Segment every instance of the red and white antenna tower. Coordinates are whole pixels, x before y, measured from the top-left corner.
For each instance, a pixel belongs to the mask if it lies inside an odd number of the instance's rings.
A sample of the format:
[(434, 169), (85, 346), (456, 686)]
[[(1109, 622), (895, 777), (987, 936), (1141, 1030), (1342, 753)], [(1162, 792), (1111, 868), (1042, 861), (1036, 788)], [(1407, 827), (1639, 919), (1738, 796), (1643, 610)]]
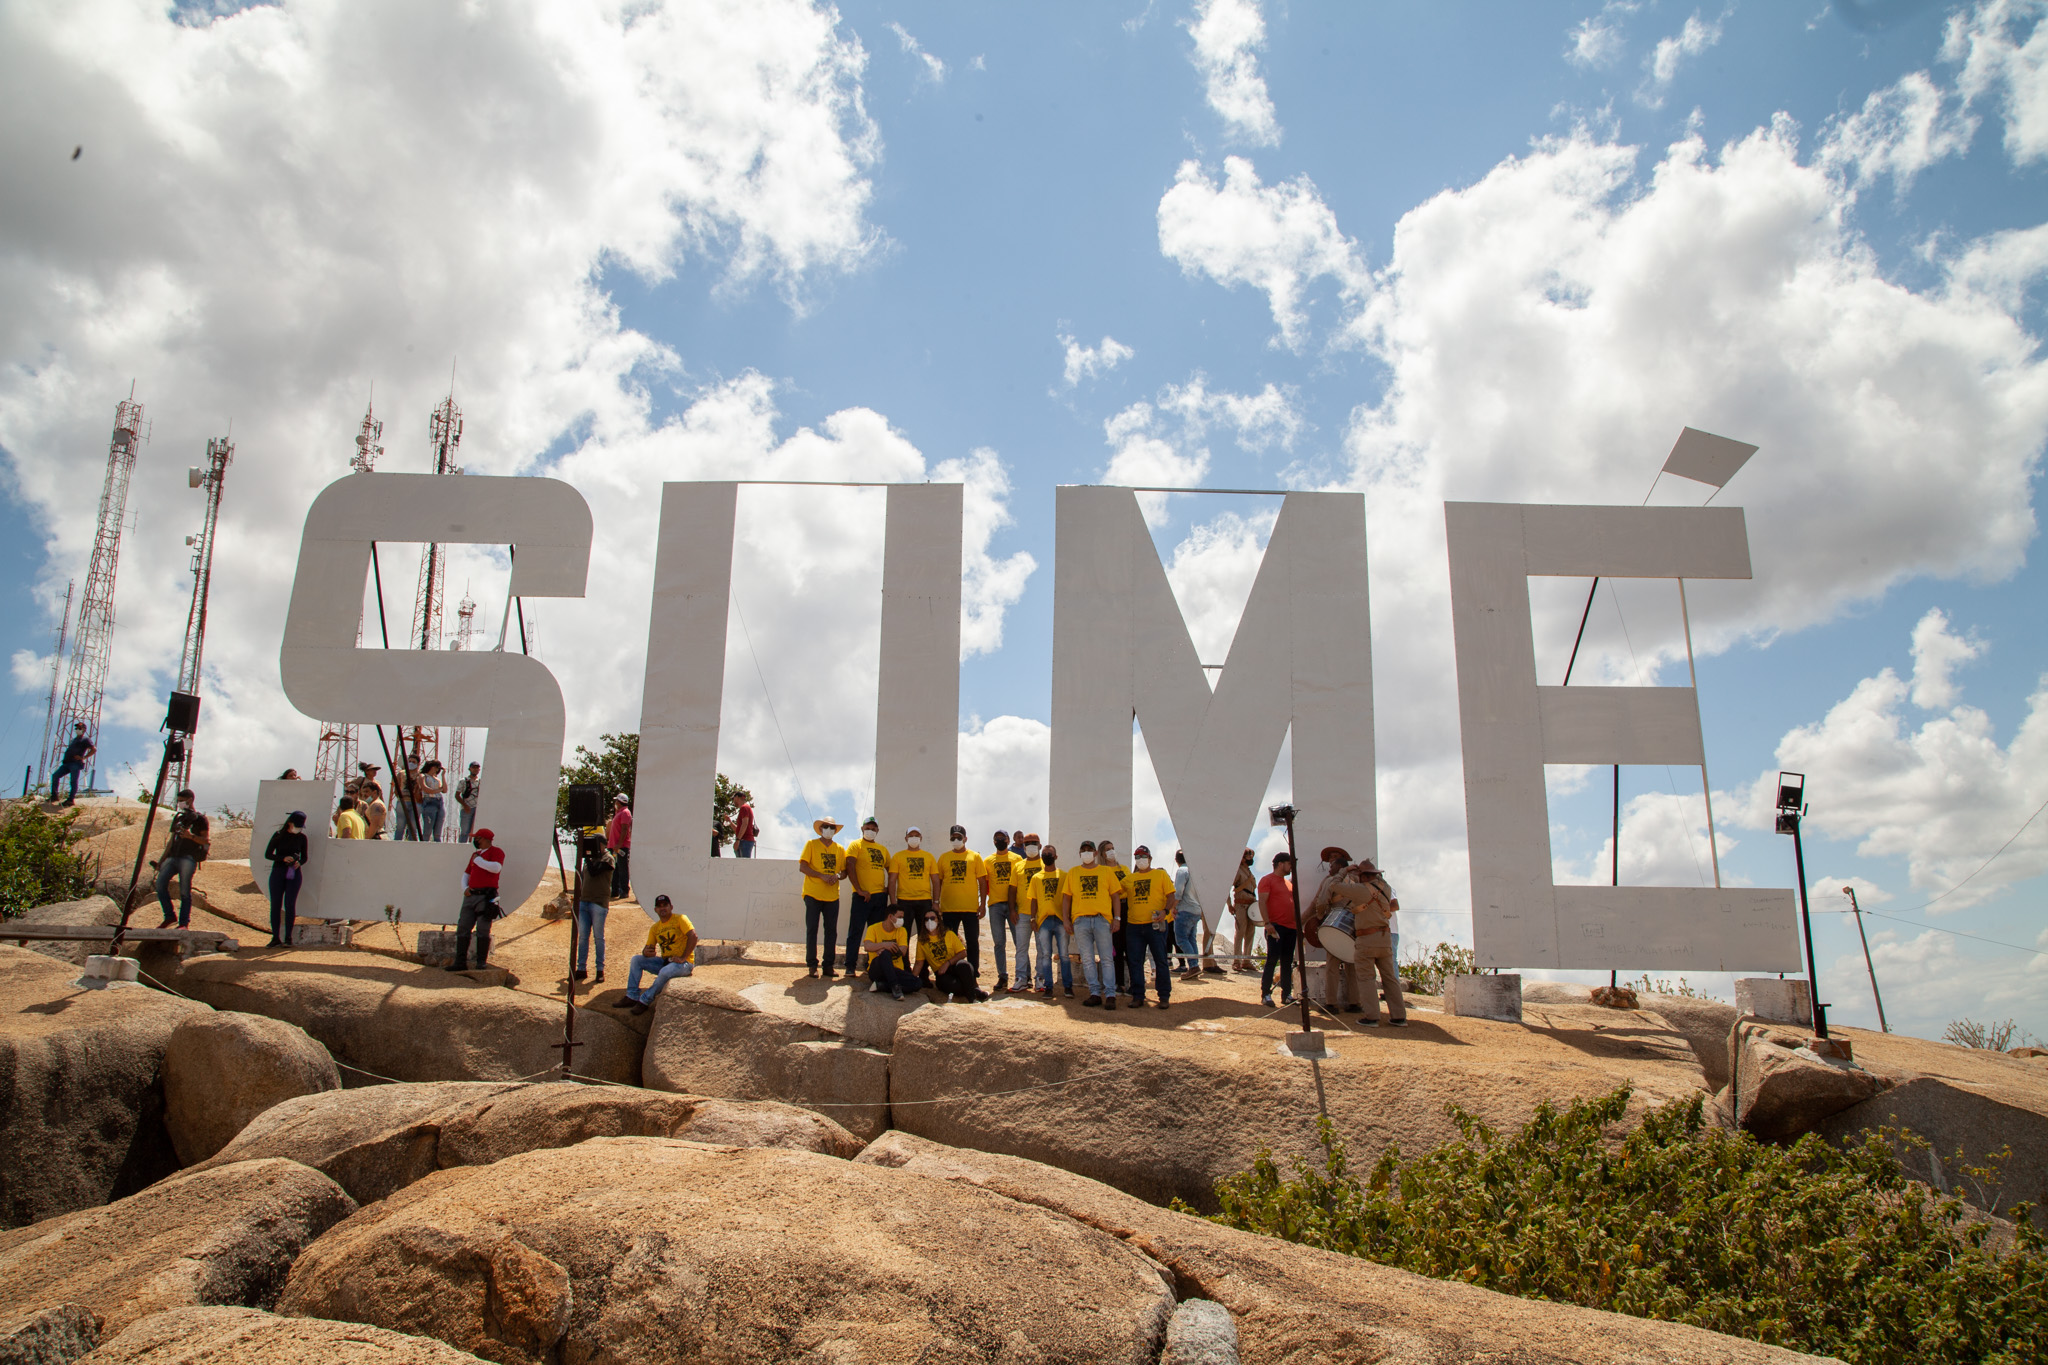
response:
[[(326, 722), (321, 725), (314, 771), (314, 779), (341, 783), (354, 774), (358, 751), (358, 726), (351, 722)], [(368, 405), (355, 442), (357, 449), (350, 462), (351, 469), (358, 473), (373, 472), (378, 458), (382, 455), (381, 436), (382, 422), (374, 418), (373, 402)], [(359, 613), (356, 645), (361, 645), (363, 622)]]
[[(477, 632), (474, 620), (477, 605), (466, 591), (457, 604), (458, 628), (451, 633), (448, 649), (462, 651), (470, 649), (472, 639)], [(449, 729), (445, 777), (451, 785), (466, 775), (466, 728), (458, 726)], [(445, 826), (445, 837), (452, 840), (455, 836), (456, 824), (451, 820)]]
[[(411, 635), (412, 646), (423, 650), (441, 647), (445, 604), (446, 552), (436, 543), (427, 543), (423, 554), (417, 588)], [(432, 412), (429, 430), (433, 447), (433, 475), (460, 475), (463, 471), (456, 462), (463, 425), (462, 415), (451, 394)], [(414, 725), (411, 729), (407, 756), (423, 765), (428, 759), (440, 759), (440, 733), (438, 727)], [(402, 775), (393, 774), (395, 783)]]
[(55, 722), (62, 674), (63, 656), (76, 584), (74, 579), (67, 582), (67, 597), (54, 644), (51, 664), (52, 674), (45, 729), (35, 780), (38, 788), (45, 779), (51, 754), (51, 738)]
[(130, 481), (143, 435), (143, 406), (133, 400), (132, 395), (119, 403), (110, 444), (94, 545), (84, 591), (74, 628), (74, 642), (53, 744), (68, 744), (74, 722), (84, 722), (88, 738), (96, 747), (115, 620), (114, 601), (121, 536)]
[[(206, 466), (189, 468), (189, 486), (206, 490), (206, 507), (201, 532), (185, 539), (188, 546), (194, 547), (191, 569), (194, 580), (176, 691), (199, 695), (203, 648), (210, 591), (212, 560), (226, 470), (233, 460), (234, 446), (227, 437), (208, 440)], [(177, 763), (176, 790), (188, 788), (196, 736), (187, 735), (183, 758)]]

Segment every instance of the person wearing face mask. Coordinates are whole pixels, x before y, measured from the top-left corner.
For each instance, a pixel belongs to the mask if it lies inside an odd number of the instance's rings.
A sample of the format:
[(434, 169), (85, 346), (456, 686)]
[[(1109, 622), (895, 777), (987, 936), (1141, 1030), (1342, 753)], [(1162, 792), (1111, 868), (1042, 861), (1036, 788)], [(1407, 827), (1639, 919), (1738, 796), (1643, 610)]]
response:
[(1198, 943), (1205, 927), (1201, 904), (1195, 893), (1184, 850), (1176, 850), (1174, 871), (1175, 913), (1173, 929), (1176, 950), (1181, 960), (1181, 981), (1188, 982), (1199, 980), (1206, 966), (1221, 974), (1213, 959), (1214, 934), (1209, 932), (1206, 945), (1210, 955), (1199, 961), (1197, 957)]
[[(1011, 939), (1020, 914), (1019, 900), (1022, 886), (1018, 873), (1025, 861), (1020, 853), (1012, 850), (1010, 834), (998, 829), (992, 837), (996, 851), (984, 860), (988, 893), (988, 916), (998, 975), (995, 991), (1008, 991), (1010, 983), (1006, 948)], [(1019, 982), (1028, 982), (1028, 963), (1020, 963), (1018, 973)]]
[(1033, 990), (1032, 947), (1036, 939), (1037, 917), (1031, 905), (1032, 883), (1042, 870), (1041, 843), (1037, 836), (1018, 831), (1013, 837), (1012, 849), (1019, 857), (1012, 877), (1016, 887), (1011, 930), (1015, 972), (1012, 987), (1013, 993), (1029, 993)]
[(1070, 939), (1061, 910), (1061, 880), (1057, 850), (1048, 846), (1039, 846), (1036, 835), (1027, 838), (1027, 850), (1035, 850), (1040, 866), (1028, 884), (1027, 895), (1037, 953), (1037, 995), (1053, 996), (1052, 974), (1054, 963), (1058, 966), (1061, 987), (1068, 999), (1074, 998), (1072, 969), (1068, 954)]
[(454, 961), (449, 970), (455, 972), (468, 971), (471, 937), (475, 933), (477, 945), (476, 965), (480, 968), (486, 965), (490, 944), (491, 923), (499, 916), (498, 890), (506, 856), (494, 845), (494, 832), (486, 828), (476, 830), (472, 839), (473, 854), (466, 865), (463, 876), (463, 895), (457, 923)]
[(904, 925), (902, 906), (898, 903), (884, 906), (883, 915), (866, 929), (862, 944), (867, 957), (871, 993), (887, 987), (895, 1000), (904, 1000), (906, 989), (917, 989), (917, 978), (909, 969), (909, 937)]
[(836, 834), (840, 826), (828, 817), (814, 820), (814, 838), (806, 843), (800, 854), (799, 865), (802, 872), (806, 930), (806, 958), (809, 978), (820, 976), (818, 945), (821, 924), (824, 937), (823, 979), (836, 979), (835, 961), (839, 910), (839, 883), (844, 880), (846, 853), (836, 842)]
[(938, 856), (936, 900), (946, 928), (962, 935), (967, 947), (969, 963), (977, 977), (979, 972), (980, 921), (987, 909), (990, 884), (986, 866), (980, 855), (968, 849), (965, 828), (956, 824), (949, 828), (949, 849)]
[(1150, 959), (1158, 1009), (1169, 1007), (1171, 988), (1169, 935), (1176, 901), (1171, 874), (1152, 867), (1149, 847), (1140, 844), (1134, 851), (1134, 864), (1124, 880), (1125, 914), (1124, 934), (1129, 962), (1130, 992), (1134, 1008), (1144, 1007), (1146, 963)]
[(1259, 901), (1267, 929), (1267, 955), (1261, 983), (1261, 1002), (1268, 1008), (1273, 1008), (1272, 985), (1277, 966), (1283, 1005), (1292, 1004), (1296, 921), (1293, 891), (1289, 879), (1293, 863), (1285, 852), (1274, 854), (1272, 872), (1258, 882)]
[(905, 924), (921, 923), (924, 911), (931, 907), (937, 868), (935, 855), (922, 849), (921, 829), (912, 827), (906, 831), (905, 847), (889, 859), (888, 904), (902, 908)]
[(948, 1004), (957, 997), (979, 1002), (989, 998), (989, 993), (979, 989), (965, 944), (958, 933), (944, 924), (939, 910), (926, 911), (917, 939), (918, 976), (946, 994)]
[(271, 907), (271, 938), (268, 946), (292, 946), (296, 901), (303, 882), (303, 870), (309, 854), (308, 838), (304, 831), (307, 817), (303, 811), (293, 811), (269, 839), (264, 856), (270, 863), (269, 887)]
[[(1130, 968), (1126, 935), (1119, 929), (1113, 936), (1111, 947), (1115, 986), (1118, 994), (1128, 994), (1131, 988)], [(1120, 864), (1113, 841), (1106, 839), (1098, 842), (1097, 863), (1112, 872), (1121, 891), (1129, 871)]]
[[(164, 855), (159, 859), (155, 890), (164, 916), (160, 928), (189, 928), (191, 909), (191, 884), (199, 863), (207, 857), (210, 847), (210, 827), (207, 817), (196, 810), (194, 792), (186, 788), (177, 793), (175, 813), (170, 824)], [(174, 876), (180, 883), (180, 906), (174, 913), (168, 888)]]
[(1233, 923), (1232, 967), (1238, 973), (1259, 974), (1252, 955), (1255, 933), (1252, 910), (1258, 898), (1256, 879), (1253, 874), (1255, 855), (1253, 850), (1246, 848), (1234, 878), (1231, 896)]
[(1115, 1008), (1116, 990), (1113, 973), (1113, 943), (1120, 927), (1121, 883), (1113, 869), (1098, 865), (1095, 841), (1083, 841), (1079, 847), (1079, 865), (1066, 871), (1061, 881), (1061, 914), (1069, 938), (1075, 942), (1089, 996), (1082, 1002), (1085, 1007)]
[(887, 907), (889, 878), (890, 850), (878, 841), (879, 822), (872, 814), (861, 825), (861, 838), (846, 846), (845, 875), (851, 886), (848, 930), (845, 955), (849, 976), (859, 969), (861, 946), (869, 925), (880, 921)]

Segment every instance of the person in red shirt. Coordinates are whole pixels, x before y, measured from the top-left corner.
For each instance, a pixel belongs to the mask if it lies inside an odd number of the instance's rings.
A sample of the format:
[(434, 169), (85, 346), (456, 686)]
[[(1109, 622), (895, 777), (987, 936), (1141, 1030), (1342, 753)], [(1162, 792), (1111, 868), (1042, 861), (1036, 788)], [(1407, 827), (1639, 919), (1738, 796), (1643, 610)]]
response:
[(753, 858), (757, 831), (754, 812), (750, 802), (742, 802), (736, 810), (734, 825), (734, 851), (736, 857)]
[(1297, 924), (1293, 891), (1288, 879), (1292, 866), (1289, 856), (1284, 852), (1273, 855), (1273, 871), (1258, 882), (1258, 897), (1265, 919), (1268, 951), (1262, 975), (1261, 996), (1263, 1006), (1274, 1007), (1271, 992), (1277, 962), (1283, 1006), (1292, 1003), (1294, 955), (1296, 950)]
[(632, 836), (633, 816), (626, 796), (622, 793), (613, 796), (614, 815), (606, 827), (606, 842), (614, 861), (614, 867), (610, 896), (614, 900), (629, 896), (629, 860)]
[(491, 922), (501, 913), (498, 902), (499, 881), (504, 865), (504, 853), (494, 845), (494, 832), (486, 828), (475, 830), (471, 841), (474, 851), (463, 873), (463, 894), (457, 925), (454, 961), (449, 970), (459, 972), (468, 970), (469, 945), (474, 932), (477, 943), (476, 965), (480, 968), (486, 964), (490, 943)]

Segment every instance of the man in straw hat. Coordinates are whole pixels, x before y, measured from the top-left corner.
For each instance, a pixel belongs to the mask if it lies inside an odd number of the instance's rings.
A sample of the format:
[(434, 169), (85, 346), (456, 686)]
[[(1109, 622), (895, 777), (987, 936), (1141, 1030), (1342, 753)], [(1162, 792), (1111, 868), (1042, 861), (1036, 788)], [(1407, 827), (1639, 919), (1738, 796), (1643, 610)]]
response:
[(823, 978), (828, 980), (836, 978), (839, 912), (839, 884), (845, 877), (846, 854), (834, 837), (841, 826), (827, 816), (813, 821), (814, 837), (804, 845), (798, 862), (802, 873), (806, 931), (806, 960), (809, 977), (820, 977), (818, 945), (821, 923), (824, 936)]

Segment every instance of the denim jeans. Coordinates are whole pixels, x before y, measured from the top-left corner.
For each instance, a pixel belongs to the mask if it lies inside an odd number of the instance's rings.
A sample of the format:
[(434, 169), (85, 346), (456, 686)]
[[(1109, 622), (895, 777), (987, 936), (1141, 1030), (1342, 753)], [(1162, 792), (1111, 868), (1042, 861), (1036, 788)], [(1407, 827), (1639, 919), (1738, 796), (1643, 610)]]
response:
[(1015, 972), (1011, 979), (1014, 986), (1020, 988), (1029, 986), (1032, 980), (1031, 947), (1035, 934), (1029, 914), (1020, 909), (1009, 931), (1014, 951)]
[(422, 828), (422, 839), (431, 842), (440, 842), (443, 833), (445, 808), (443, 798), (437, 794), (425, 798), (418, 807)]
[(271, 942), (290, 945), (293, 937), (296, 903), (304, 878), (303, 870), (295, 866), (288, 867), (282, 863), (273, 863), (269, 875), (269, 891), (271, 910)]
[[(650, 1004), (670, 979), (692, 975), (693, 963), (673, 963), (662, 957), (636, 954), (631, 958), (626, 996), (637, 1003)], [(644, 972), (655, 972), (655, 978), (643, 994), (640, 990), (640, 979)]]
[(50, 800), (55, 801), (59, 782), (68, 774), (70, 779), (70, 798), (76, 800), (79, 780), (84, 771), (84, 764), (62, 763), (50, 777)]
[(460, 809), (459, 824), (459, 841), (465, 845), (470, 842), (476, 818), (476, 813), (474, 809), (465, 807)]
[(416, 808), (405, 800), (394, 800), (390, 806), (390, 819), (393, 840), (410, 841), (415, 839), (414, 824)]
[(990, 934), (999, 978), (1007, 979), (1009, 975), (1006, 944), (1010, 937), (1009, 926), (1004, 922), (1008, 907), (991, 903), (988, 909)]
[(869, 926), (885, 917), (887, 906), (886, 890), (866, 895), (855, 890), (850, 899), (848, 930), (845, 941), (845, 956), (847, 975), (852, 976), (858, 971), (861, 960), (861, 943)]
[(168, 888), (174, 875), (179, 881), (181, 901), (176, 917), (179, 929), (188, 928), (191, 911), (191, 883), (199, 861), (195, 857), (164, 857), (160, 862), (155, 884), (156, 893), (166, 921), (174, 917)]
[(1113, 962), (1113, 946), (1115, 935), (1108, 918), (1093, 915), (1075, 918), (1073, 940), (1081, 958), (1082, 973), (1090, 994), (1096, 996), (1111, 996), (1116, 993)]
[(735, 841), (734, 850), (734, 856), (741, 858), (753, 858), (755, 846), (755, 840)]
[(605, 929), (609, 906), (606, 902), (578, 901), (576, 908), (576, 920), (578, 939), (576, 947), (575, 970), (586, 971), (593, 938), (595, 942), (597, 973), (602, 974), (605, 968)]
[(1049, 990), (1052, 985), (1052, 966), (1057, 961), (1062, 987), (1070, 990), (1072, 986), (1072, 972), (1067, 950), (1068, 938), (1063, 921), (1054, 916), (1038, 926), (1035, 932), (1038, 960), (1038, 983), (1041, 988)]
[(1183, 957), (1182, 969), (1191, 971), (1200, 969), (1199, 937), (1202, 926), (1202, 915), (1197, 911), (1176, 911), (1173, 923), (1173, 933), (1176, 951)]
[(1124, 930), (1130, 970), (1129, 986), (1132, 999), (1142, 1002), (1145, 996), (1146, 960), (1151, 960), (1154, 989), (1160, 1001), (1165, 1002), (1170, 998), (1172, 981), (1169, 956), (1169, 929), (1165, 924), (1157, 922), (1148, 925), (1127, 923)]

